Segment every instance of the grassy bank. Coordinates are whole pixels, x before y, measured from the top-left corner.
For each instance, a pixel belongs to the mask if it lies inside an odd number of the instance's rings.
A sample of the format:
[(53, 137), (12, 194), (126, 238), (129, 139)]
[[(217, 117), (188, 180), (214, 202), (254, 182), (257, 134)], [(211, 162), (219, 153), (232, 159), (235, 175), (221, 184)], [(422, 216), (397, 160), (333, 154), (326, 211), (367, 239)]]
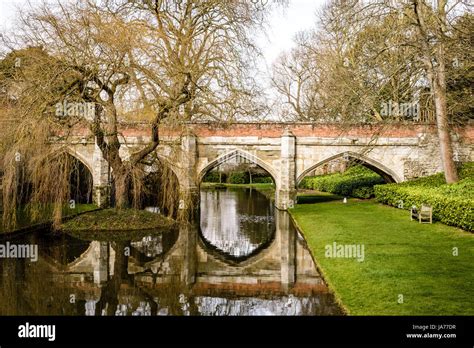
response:
[[(339, 300), (351, 315), (474, 315), (474, 235), (456, 228), (437, 223), (433, 224), (420, 224), (411, 220), (407, 211), (382, 205), (372, 201), (349, 200), (348, 204), (343, 204), (341, 198), (326, 194), (313, 197), (306, 195), (302, 200), (320, 202), (315, 204), (301, 204), (292, 209), (291, 213), (304, 234), (320, 268), (325, 278)], [(353, 258), (334, 258), (326, 257), (325, 245), (332, 245), (335, 241), (338, 245), (353, 244), (364, 245), (364, 262), (359, 262)], [(459, 256), (453, 256), (453, 248), (457, 248)]]
[(84, 231), (88, 232), (99, 231), (125, 231), (159, 229), (167, 230), (171, 228), (175, 225), (175, 221), (159, 214), (149, 212), (144, 210), (128, 209), (104, 209), (84, 214), (69, 220), (62, 225), (62, 229), (69, 231)]
[[(17, 226), (12, 230), (5, 230), (2, 224), (0, 222), (0, 233), (7, 233), (31, 227), (38, 226), (51, 222), (52, 210), (52, 206), (51, 209), (46, 209), (41, 212), (39, 217), (33, 221), (30, 218), (28, 213), (24, 210), (20, 210), (18, 214), (18, 219)], [(64, 207), (63, 213), (63, 217), (66, 218), (74, 216), (80, 214), (98, 209), (97, 205), (91, 204), (76, 204), (74, 209), (67, 207), (69, 206)]]

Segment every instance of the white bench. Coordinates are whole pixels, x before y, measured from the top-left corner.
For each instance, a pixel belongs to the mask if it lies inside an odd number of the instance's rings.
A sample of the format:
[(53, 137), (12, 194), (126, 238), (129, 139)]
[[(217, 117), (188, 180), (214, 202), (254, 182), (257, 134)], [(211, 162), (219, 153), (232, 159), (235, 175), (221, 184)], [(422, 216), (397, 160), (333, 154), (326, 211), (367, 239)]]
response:
[(417, 206), (412, 206), (410, 210), (411, 220), (411, 221), (416, 220), (418, 220), (420, 224), (421, 223), (428, 223), (432, 224), (432, 207), (428, 205), (422, 204), (420, 209), (418, 210)]

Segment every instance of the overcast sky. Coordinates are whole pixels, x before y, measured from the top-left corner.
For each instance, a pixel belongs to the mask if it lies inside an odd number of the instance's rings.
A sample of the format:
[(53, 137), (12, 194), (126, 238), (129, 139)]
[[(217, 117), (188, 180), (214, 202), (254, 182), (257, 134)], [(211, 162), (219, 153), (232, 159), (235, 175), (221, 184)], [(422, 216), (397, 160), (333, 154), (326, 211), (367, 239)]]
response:
[(315, 16), (316, 9), (320, 7), (326, 0), (290, 0), (289, 8), (283, 9), (278, 9), (274, 11), (271, 17), (270, 27), (267, 37), (262, 37), (258, 39), (263, 51), (267, 65), (271, 65), (281, 52), (289, 49), (292, 45), (293, 38), (297, 32), (314, 27), (316, 17)]
[[(281, 52), (291, 47), (293, 38), (296, 33), (302, 30), (313, 27), (315, 19), (315, 11), (326, 0), (290, 0), (289, 7), (284, 10), (281, 9), (275, 10), (271, 17), (270, 27), (268, 33), (268, 37), (262, 36), (257, 39), (262, 48), (267, 66), (271, 66), (271, 64), (278, 56)], [(0, 25), (3, 29), (11, 25), (15, 15), (15, 7), (25, 5), (29, 0), (0, 0)], [(38, 0), (30, 0), (34, 2)]]

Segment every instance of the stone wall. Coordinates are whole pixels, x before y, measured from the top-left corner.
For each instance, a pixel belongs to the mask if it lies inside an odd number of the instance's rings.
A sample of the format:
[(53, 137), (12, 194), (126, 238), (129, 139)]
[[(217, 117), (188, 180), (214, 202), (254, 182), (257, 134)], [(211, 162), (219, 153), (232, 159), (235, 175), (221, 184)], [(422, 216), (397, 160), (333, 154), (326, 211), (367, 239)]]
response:
[[(270, 123), (258, 124), (246, 123), (226, 126), (211, 124), (188, 124), (186, 129), (163, 129), (161, 143), (156, 153), (169, 164), (178, 177), (183, 203), (198, 200), (198, 189), (201, 181), (205, 174), (217, 166), (238, 156), (258, 165), (267, 171), (273, 178), (276, 184), (276, 206), (280, 209), (287, 209), (294, 204), (297, 183), (307, 175), (311, 175), (318, 168), (332, 161), (338, 160), (343, 162), (349, 159), (356, 159), (380, 174), (389, 181), (399, 182), (436, 173), (442, 171), (436, 129), (433, 125), (355, 125), (350, 128), (339, 127), (334, 125)], [(96, 145), (91, 141), (79, 141), (86, 135), (80, 135), (76, 145), (71, 146), (70, 153), (86, 164), (93, 176), (96, 203), (106, 206), (110, 190), (110, 175), (108, 166)], [(454, 129), (452, 136), (455, 160), (462, 162), (474, 161), (474, 126)], [(148, 142), (147, 127), (139, 124), (125, 127), (123, 133), (127, 146), (122, 146), (121, 153), (124, 158), (135, 148)]]

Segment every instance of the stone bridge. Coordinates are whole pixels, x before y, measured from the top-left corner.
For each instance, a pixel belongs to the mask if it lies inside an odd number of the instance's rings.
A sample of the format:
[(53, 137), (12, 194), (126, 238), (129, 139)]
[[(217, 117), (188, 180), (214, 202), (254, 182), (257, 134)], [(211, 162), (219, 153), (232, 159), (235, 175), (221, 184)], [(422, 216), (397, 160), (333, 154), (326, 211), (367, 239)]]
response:
[[(182, 197), (197, 197), (201, 180), (207, 172), (225, 162), (238, 157), (243, 158), (260, 166), (272, 176), (276, 187), (276, 195), (275, 204), (278, 209), (285, 210), (294, 204), (298, 183), (316, 168), (332, 160), (340, 158), (354, 159), (383, 176), (387, 182), (399, 182), (436, 173), (442, 171), (436, 126), (428, 124), (371, 124), (346, 126), (333, 124), (301, 123), (235, 123), (227, 125), (212, 123), (189, 123), (179, 128), (165, 127), (160, 128), (161, 144), (156, 151), (157, 155), (169, 165), (179, 180)], [(68, 145), (68, 152), (84, 163), (92, 173), (95, 202), (100, 205), (106, 204), (110, 185), (110, 171), (108, 165), (87, 129), (80, 129), (75, 133), (73, 145)], [(461, 127), (453, 127), (452, 136), (455, 162), (466, 162), (474, 160), (474, 126), (468, 125)], [(121, 124), (121, 154), (124, 159), (149, 140), (150, 131), (146, 124)]]

